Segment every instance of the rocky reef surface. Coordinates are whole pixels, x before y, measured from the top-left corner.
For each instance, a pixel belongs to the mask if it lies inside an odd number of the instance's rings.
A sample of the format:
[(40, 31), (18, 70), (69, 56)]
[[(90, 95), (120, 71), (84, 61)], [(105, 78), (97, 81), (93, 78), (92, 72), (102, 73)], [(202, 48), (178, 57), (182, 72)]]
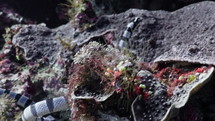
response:
[[(172, 12), (160, 11), (151, 11), (135, 9), (131, 9), (123, 13), (110, 15), (105, 15), (99, 18), (94, 25), (81, 32), (76, 30), (73, 21), (54, 29), (50, 29), (43, 24), (33, 25), (16, 25), (11, 27), (5, 35), (5, 43), (0, 52), (0, 87), (24, 94), (36, 101), (48, 98), (62, 95), (66, 96), (71, 104), (75, 102), (76, 104), (71, 107), (71, 119), (82, 120), (76, 118), (82, 114), (90, 114), (82, 119), (89, 120), (114, 120), (136, 120), (134, 121), (146, 120), (199, 121), (215, 121), (214, 110), (215, 94), (213, 90), (215, 85), (214, 82), (213, 66), (215, 66), (215, 37), (215, 21), (215, 2), (202, 2), (196, 4), (190, 5), (178, 10)], [(125, 30), (128, 23), (132, 21), (135, 17), (139, 17), (140, 21), (132, 33), (129, 43), (130, 46), (129, 51), (137, 57), (135, 62), (131, 61), (131, 57), (119, 52), (116, 48), (122, 34)], [(118, 109), (114, 108), (117, 104), (111, 104), (112, 100), (123, 104)], [(56, 115), (56, 118), (63, 119), (69, 118), (70, 116)], [(139, 80), (138, 84), (134, 86), (136, 83), (131, 77)], [(89, 84), (95, 82), (102, 85), (97, 85)], [(101, 44), (92, 44), (93, 40)], [(86, 76), (86, 83), (83, 78), (82, 75)], [(142, 65), (135, 65), (136, 61)], [(129, 69), (125, 71), (121, 66)], [(85, 72), (92, 71), (92, 73), (80, 73)], [(111, 79), (115, 83), (109, 83)], [(96, 81), (91, 83), (90, 79)], [(94, 115), (89, 109), (96, 113)], [(141, 76), (132, 75), (134, 73)], [(94, 89), (96, 85), (99, 89)], [(74, 109), (80, 109), (76, 112)], [(97, 53), (93, 54), (95, 50)], [(114, 69), (116, 66), (118, 70)], [(81, 100), (76, 102), (75, 100)]]

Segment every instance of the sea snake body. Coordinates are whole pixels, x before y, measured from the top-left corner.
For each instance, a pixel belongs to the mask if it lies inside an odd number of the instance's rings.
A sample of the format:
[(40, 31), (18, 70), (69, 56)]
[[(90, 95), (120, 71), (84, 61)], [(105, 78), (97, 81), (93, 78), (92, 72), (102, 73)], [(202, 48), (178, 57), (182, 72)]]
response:
[(118, 45), (120, 49), (127, 48), (128, 48), (128, 41), (130, 38), (132, 34), (132, 32), (136, 26), (140, 19), (139, 17), (135, 17), (133, 21), (127, 24), (126, 30), (124, 31), (122, 35), (122, 39), (120, 41)]
[[(19, 94), (16, 93), (11, 91), (0, 88), (0, 95), (6, 94), (10, 97), (9, 98), (16, 100), (17, 105), (21, 106), (21, 107), (25, 108), (24, 113), (23, 112), (22, 119), (24, 121), (52, 121), (56, 119), (50, 115), (46, 117), (41, 117), (44, 115), (45, 115), (62, 110), (68, 109), (68, 104), (66, 100), (63, 96), (51, 99), (44, 100), (36, 103), (27, 97), (23, 95)], [(24, 107), (28, 107), (26, 108)]]
[(22, 116), (22, 120), (25, 121), (35, 121), (36, 118), (37, 120), (37, 117), (43, 117), (41, 116), (45, 115), (55, 112), (68, 109), (69, 108), (68, 104), (66, 100), (63, 96), (59, 97), (58, 97), (45, 100), (41, 101), (27, 107), (27, 109), (26, 107)]
[[(43, 117), (45, 115), (55, 112), (63, 110), (69, 109), (68, 102), (67, 102), (65, 97), (63, 96), (45, 100), (41, 101), (36, 103), (31, 100), (27, 97), (23, 95), (18, 94), (14, 92), (0, 88), (0, 95), (4, 94), (8, 94), (10, 96), (8, 97), (14, 99), (17, 101), (17, 105), (21, 106), (21, 107), (25, 108), (25, 109), (22, 116), (22, 120), (25, 121), (52, 121), (56, 119), (50, 115)], [(132, 22), (128, 23), (125, 31), (123, 32), (122, 37), (118, 45), (120, 49), (127, 48), (128, 46), (128, 41), (130, 38), (132, 34), (132, 32), (136, 26), (139, 20), (139, 17), (135, 17), (135, 18)]]

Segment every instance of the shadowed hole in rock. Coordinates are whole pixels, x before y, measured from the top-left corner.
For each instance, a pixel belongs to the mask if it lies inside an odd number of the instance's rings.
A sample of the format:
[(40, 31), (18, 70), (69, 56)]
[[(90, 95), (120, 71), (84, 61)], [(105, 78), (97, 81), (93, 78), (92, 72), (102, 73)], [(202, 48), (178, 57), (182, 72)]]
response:
[(78, 87), (76, 91), (74, 92), (75, 96), (83, 97), (84, 99), (84, 96), (90, 97), (94, 97), (100, 99), (102, 95), (104, 92), (103, 90), (104, 86), (105, 85), (101, 84), (101, 80), (98, 75), (94, 72), (89, 77), (87, 80), (87, 82), (84, 82), (87, 84), (82, 84), (84, 85)]

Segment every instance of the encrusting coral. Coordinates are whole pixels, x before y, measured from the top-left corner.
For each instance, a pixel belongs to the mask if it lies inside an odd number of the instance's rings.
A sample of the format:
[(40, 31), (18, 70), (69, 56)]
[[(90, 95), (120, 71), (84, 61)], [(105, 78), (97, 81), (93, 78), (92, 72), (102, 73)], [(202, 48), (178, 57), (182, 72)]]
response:
[[(166, 59), (164, 63), (157, 61), (158, 66), (154, 67), (147, 63), (142, 63), (137, 61), (129, 55), (123, 53), (109, 45), (103, 45), (96, 42), (88, 42), (93, 40), (97, 37), (102, 36), (109, 31), (94, 33), (95, 35), (90, 36), (86, 43), (81, 44), (82, 48), (77, 52), (73, 61), (73, 54), (69, 55), (70, 59), (65, 59), (58, 53), (61, 48), (60, 44), (50, 47), (55, 47), (56, 49), (44, 52), (46, 47), (39, 49), (40, 45), (34, 46), (39, 42), (48, 42), (50, 46), (54, 42), (58, 42), (51, 39), (38, 39), (37, 36), (23, 39), (22, 34), (38, 34), (45, 37), (48, 36), (52, 36), (52, 33), (56, 34), (56, 31), (51, 31), (45, 27), (42, 27), (29, 26), (25, 29), (22, 29), (16, 37), (14, 37), (14, 43), (6, 42), (8, 47), (4, 46), (1, 57), (1, 69), (3, 69), (0, 73), (2, 88), (16, 90), (20, 85), (24, 85), (24, 88), (20, 88), (22, 93), (39, 100), (49, 97), (55, 96), (56, 91), (60, 91), (61, 89), (65, 89), (61, 95), (63, 95), (67, 93), (66, 85), (68, 80), (68, 89), (69, 91), (67, 96), (72, 110), (71, 114), (71, 118), (75, 120), (94, 120), (101, 119), (108, 116), (118, 119), (133, 120), (137, 121), (146, 120), (148, 121), (153, 120), (167, 120), (173, 116), (172, 112), (179, 109), (185, 105), (192, 94), (205, 84), (210, 78), (214, 69), (212, 66), (207, 66), (211, 63), (204, 62), (199, 64), (193, 64), (193, 61), (184, 62), (192, 65), (190, 66), (178, 66), (178, 61), (187, 61), (182, 58), (176, 60)], [(137, 50), (144, 53), (151, 58), (147, 62), (151, 61), (158, 56), (157, 55), (147, 55), (148, 51), (146, 51), (140, 47), (141, 50)], [(155, 50), (156, 45), (149, 49), (148, 49), (151, 53), (156, 52), (164, 53), (162, 50)], [(24, 47), (27, 51), (22, 52), (19, 47)], [(141, 36), (137, 38), (131, 38), (132, 41), (139, 40)], [(138, 31), (136, 34), (141, 35), (142, 31)], [(48, 33), (39, 31), (41, 28)], [(22, 40), (18, 44), (16, 39)], [(34, 58), (31, 58), (31, 54), (35, 54)], [(50, 55), (48, 53), (50, 52), (57, 52)], [(192, 119), (196, 117), (196, 115), (192, 115)], [(37, 32), (34, 31), (34, 27), (38, 30)], [(132, 48), (137, 49), (138, 47), (135, 46)], [(146, 19), (148, 18), (141, 17), (141, 19)], [(152, 22), (153, 25), (158, 22)], [(132, 14), (132, 16), (136, 16), (136, 14)], [(34, 44), (30, 44), (31, 40)], [(27, 54), (30, 58), (26, 58)], [(6, 60), (10, 58), (10, 62)], [(168, 64), (168, 60), (172, 61)], [(204, 66), (200, 64), (208, 64)], [(80, 38), (84, 41), (86, 39)], [(77, 51), (79, 48), (75, 48)], [(18, 72), (15, 74), (12, 72)], [(38, 52), (40, 53), (38, 57)]]
[[(91, 42), (87, 45), (86, 45), (77, 52), (74, 58), (73, 72), (69, 81), (69, 98), (71, 109), (72, 109), (71, 116), (73, 120), (89, 119), (94, 120), (98, 118), (99, 111), (104, 112), (109, 110), (116, 111), (111, 115), (117, 115), (124, 116), (128, 118), (133, 115), (134, 121), (145, 120), (166, 120), (172, 117), (172, 111), (176, 110), (185, 105), (191, 94), (209, 80), (214, 69), (211, 67), (197, 66), (197, 68), (192, 68), (183, 66), (183, 69), (176, 63), (171, 64), (166, 67), (165, 65), (155, 67), (151, 66), (146, 63), (141, 63), (122, 52), (110, 46), (102, 45), (96, 42)], [(112, 97), (114, 97), (115, 103), (109, 103), (113, 101)]]
[[(172, 110), (178, 109), (186, 103), (191, 94), (205, 83), (210, 77), (213, 71), (213, 67), (197, 65), (196, 68), (192, 67), (193, 68), (183, 66), (183, 69), (175, 63), (167, 65), (158, 65), (154, 67), (146, 63), (142, 63), (137, 61), (129, 55), (124, 53), (109, 45), (103, 45), (93, 41), (84, 46), (75, 54), (72, 65), (71, 65), (69, 74), (71, 74), (68, 81), (68, 90), (69, 90), (68, 97), (71, 108), (71, 118), (74, 120), (95, 120), (100, 118), (105, 115), (111, 115), (114, 117), (125, 118), (129, 120), (165, 120), (171, 117)], [(34, 62), (28, 61), (22, 61), (26, 64), (26, 68), (18, 64), (13, 62), (19, 69), (16, 71), (20, 71), (18, 80), (21, 85), (25, 84), (24, 92), (28, 93), (30, 95), (38, 96), (45, 91), (49, 93), (49, 96), (56, 95), (55, 92), (66, 88), (62, 81), (65, 76), (68, 75), (66, 71), (69, 61), (62, 58), (56, 60), (50, 65), (48, 58), (43, 57)], [(67, 90), (63, 90), (61, 95), (67, 94)], [(4, 58), (1, 63), (8, 63)], [(14, 85), (11, 86), (14, 90)]]
[[(15, 70), (20, 73), (17, 75), (13, 75), (16, 79), (12, 80), (12, 74), (8, 77), (7, 73), (1, 72), (2, 76), (9, 80), (11, 82), (13, 81), (18, 83), (12, 83), (8, 89), (17, 87), (17, 85), (25, 85), (21, 92), (30, 96), (36, 97), (47, 92), (50, 97), (54, 95), (65, 95), (69, 89), (68, 95), (71, 111), (71, 118), (74, 120), (95, 120), (100, 118), (105, 115), (111, 115), (114, 117), (125, 118), (129, 120), (165, 120), (171, 117), (172, 110), (181, 108), (187, 101), (191, 94), (205, 83), (210, 77), (213, 71), (213, 67), (197, 65), (196, 68), (192, 68), (183, 66), (183, 69), (177, 67), (175, 63), (163, 66), (159, 64), (156, 68), (152, 67), (146, 63), (139, 62), (129, 54), (124, 53), (110, 45), (103, 45), (94, 41), (85, 45), (74, 55), (73, 64), (71, 60), (63, 58), (58, 54), (54, 57), (51, 64), (49, 59), (45, 57), (39, 57), (34, 61), (23, 58), (20, 60), (14, 57), (11, 61), (7, 61), (7, 58), (11, 55), (5, 56), (1, 59), (2, 65), (2, 69), (9, 69), (8, 73), (14, 72), (12, 66), (7, 66), (7, 64), (14, 64)], [(65, 86), (67, 82), (63, 82), (64, 79), (69, 82), (67, 90)], [(16, 51), (11, 51), (12, 55), (17, 55)], [(72, 65), (69, 68), (70, 72), (68, 72), (68, 65)], [(20, 57), (25, 53), (21, 53)], [(70, 74), (70, 77), (65, 77)], [(13, 50), (14, 46), (10, 49)]]

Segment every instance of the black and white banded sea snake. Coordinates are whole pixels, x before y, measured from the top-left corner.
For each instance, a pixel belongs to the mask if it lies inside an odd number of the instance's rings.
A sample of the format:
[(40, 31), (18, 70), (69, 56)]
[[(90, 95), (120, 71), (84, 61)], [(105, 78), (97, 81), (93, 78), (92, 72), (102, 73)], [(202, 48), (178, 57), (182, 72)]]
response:
[[(22, 120), (25, 121), (54, 121), (55, 119), (53, 116), (49, 115), (45, 117), (43, 117), (44, 115), (51, 114), (51, 113), (63, 110), (69, 109), (68, 103), (65, 97), (63, 96), (49, 99), (41, 101), (36, 103), (27, 97), (23, 95), (18, 94), (14, 92), (0, 88), (0, 95), (6, 94), (11, 98), (16, 100), (17, 105), (21, 106), (21, 107), (25, 108), (23, 113), (22, 116)], [(133, 21), (127, 24), (126, 29), (122, 34), (122, 39), (119, 41), (118, 46), (120, 49), (129, 47), (128, 46), (128, 41), (132, 34), (133, 29), (135, 28), (139, 20), (139, 17), (136, 17)]]
[(45, 115), (55, 112), (68, 109), (69, 108), (68, 104), (66, 100), (63, 96), (49, 99), (41, 101), (36, 103), (27, 97), (23, 95), (19, 94), (16, 93), (11, 91), (0, 88), (0, 96), (4, 94), (6, 94), (10, 97), (8, 98), (15, 99), (17, 104), (17, 105), (22, 107), (25, 108), (25, 109), (22, 116), (22, 120), (25, 121), (53, 121), (56, 119), (50, 115), (43, 117)]
[(132, 32), (138, 23), (140, 19), (139, 17), (135, 17), (133, 21), (127, 24), (126, 29), (123, 33), (121, 37), (122, 39), (119, 41), (118, 46), (120, 49), (124, 49), (122, 48), (126, 49), (124, 48), (129, 48), (129, 47), (128, 43), (129, 45), (128, 40), (131, 38)]

